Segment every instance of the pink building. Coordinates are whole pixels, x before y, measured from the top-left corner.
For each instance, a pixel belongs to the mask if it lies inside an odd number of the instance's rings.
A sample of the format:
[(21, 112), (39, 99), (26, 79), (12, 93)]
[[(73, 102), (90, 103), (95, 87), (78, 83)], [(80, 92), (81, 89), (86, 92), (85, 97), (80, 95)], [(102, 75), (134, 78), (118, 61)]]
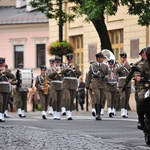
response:
[(0, 57), (5, 57), (9, 68), (15, 71), (15, 69), (19, 63), (23, 63), (24, 64), (24, 68), (28, 68), (33, 70), (34, 74), (34, 77), (38, 74), (40, 73), (39, 67), (42, 65), (48, 65), (48, 61), (49, 57), (46, 50), (49, 43), (49, 25), (48, 20), (45, 15), (40, 12), (38, 12), (27, 5), (28, 4), (28, 0), (2, 0), (0, 3)]

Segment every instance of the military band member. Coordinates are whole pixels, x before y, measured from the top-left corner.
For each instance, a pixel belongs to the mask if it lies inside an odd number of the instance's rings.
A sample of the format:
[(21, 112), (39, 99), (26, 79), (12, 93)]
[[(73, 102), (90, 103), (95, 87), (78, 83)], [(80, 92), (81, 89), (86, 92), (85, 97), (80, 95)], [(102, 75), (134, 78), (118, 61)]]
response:
[[(4, 117), (7, 118), (9, 118), (8, 111), (8, 106), (10, 99), (10, 98), (12, 94), (12, 84), (11, 86), (11, 90), (9, 94), (8, 93), (9, 97), (8, 95), (8, 101), (7, 99), (8, 104), (6, 105), (6, 109), (4, 113)], [(8, 69), (8, 65), (5, 65), (5, 70), (8, 70), (6, 71), (11, 72), (11, 71), (12, 70)], [(7, 79), (10, 81), (11, 81), (11, 79)]]
[[(89, 70), (86, 74), (85, 83), (86, 90), (90, 91), (89, 92), (90, 99), (91, 99), (92, 113), (93, 116), (96, 116), (95, 103), (95, 98), (94, 93), (91, 86), (92, 76), (92, 71)], [(96, 60), (92, 61), (91, 60), (90, 64), (94, 63), (95, 61)]]
[[(47, 74), (49, 75), (50, 74), (54, 71), (55, 59), (54, 58), (52, 58), (49, 60), (50, 67), (47, 69)], [(53, 104), (52, 104), (52, 98), (50, 93), (50, 100), (49, 100), (48, 113), (49, 115), (53, 115)], [(50, 92), (51, 93), (51, 92)]]
[(6, 107), (8, 103), (8, 98), (10, 94), (11, 90), (11, 85), (9, 79), (14, 80), (15, 78), (15, 77), (11, 72), (6, 70), (5, 67), (5, 58), (2, 58), (1, 56), (0, 61), (0, 122), (4, 122), (5, 121), (4, 117), (4, 113), (6, 109)]
[[(15, 103), (18, 111), (18, 115), (20, 118), (25, 117), (26, 117), (25, 112), (27, 108), (27, 95), (29, 91), (28, 88), (22, 88), (18, 86), (18, 80), (16, 82), (16, 88), (13, 89)], [(21, 63), (19, 64), (18, 65), (18, 70), (16, 71), (22, 70), (23, 70), (23, 64)], [(16, 79), (18, 79), (18, 76), (17, 71), (16, 74)]]
[(50, 94), (52, 98), (53, 108), (54, 112), (53, 110), (53, 119), (55, 120), (59, 120), (61, 119), (60, 117), (61, 107), (60, 103), (61, 105), (61, 94), (62, 88), (61, 90), (62, 82), (61, 67), (61, 57), (55, 57), (55, 68), (53, 70), (48, 76), (51, 80), (51, 92)]
[(47, 66), (42, 66), (40, 67), (41, 71), (41, 74), (36, 77), (35, 87), (37, 88), (37, 91), (39, 95), (40, 99), (41, 106), (42, 116), (43, 119), (47, 119), (47, 113), (46, 115), (47, 110), (50, 97), (50, 82), (46, 73), (47, 68), (45, 67)]
[(113, 117), (114, 115), (115, 104), (117, 91), (117, 78), (115, 66), (115, 61), (113, 59), (109, 59), (111, 60), (108, 60), (108, 62), (110, 73), (108, 77), (108, 79), (106, 91), (106, 95), (107, 103), (108, 113), (109, 117)]
[(66, 104), (66, 110), (67, 118), (68, 120), (72, 120), (72, 112), (73, 108), (74, 100), (76, 96), (77, 82), (77, 78), (82, 74), (80, 70), (78, 65), (74, 63), (73, 62), (73, 54), (70, 54), (66, 55), (68, 63), (69, 64), (64, 65), (63, 63), (62, 69), (63, 68), (61, 73), (62, 73), (63, 78), (62, 89), (62, 101), (66, 103), (65, 106)]
[(105, 92), (107, 79), (106, 77), (109, 73), (108, 65), (107, 65), (103, 62), (105, 58), (105, 56), (100, 52), (95, 55), (96, 57), (96, 61), (90, 65), (90, 70), (92, 73), (92, 79), (91, 86), (95, 96), (95, 104), (96, 114), (96, 118), (94, 119), (98, 120), (102, 120), (101, 118), (101, 114), (100, 114), (102, 106), (103, 101), (105, 96)]
[(131, 69), (129, 62), (127, 60), (127, 54), (125, 53), (121, 53), (120, 55), (121, 63), (119, 64), (118, 65), (116, 69), (116, 70), (118, 77), (118, 86), (120, 95), (120, 99), (121, 103), (120, 102), (121, 108), (121, 117), (126, 118), (128, 118), (128, 115), (127, 110), (129, 102), (131, 90), (131, 80), (126, 87), (124, 92), (122, 92), (123, 85), (125, 81), (127, 76), (129, 73)]

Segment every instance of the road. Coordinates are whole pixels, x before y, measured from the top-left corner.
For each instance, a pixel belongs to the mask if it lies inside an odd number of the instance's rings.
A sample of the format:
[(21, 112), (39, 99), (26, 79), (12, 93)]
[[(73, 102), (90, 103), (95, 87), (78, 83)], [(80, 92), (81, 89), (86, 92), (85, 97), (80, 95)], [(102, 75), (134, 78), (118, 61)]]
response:
[[(103, 150), (150, 150), (150, 147), (145, 144), (143, 132), (136, 128), (137, 124), (137, 116), (135, 111), (129, 111), (129, 118), (125, 119), (120, 117), (120, 112), (117, 112), (118, 115), (113, 118), (108, 117), (107, 113), (102, 117), (102, 121), (96, 121), (90, 112), (79, 112), (73, 111), (73, 121), (68, 121), (65, 116), (62, 116), (61, 120), (53, 120), (52, 116), (48, 116), (48, 120), (42, 120), (40, 112), (28, 112), (26, 118), (19, 118), (16, 113), (10, 113), (10, 118), (6, 118), (4, 123), (0, 123), (0, 132), (6, 134), (8, 138), (2, 139), (4, 138), (1, 133), (0, 140), (2, 144), (3, 142), (3, 146), (0, 145), (0, 149), (9, 150), (9, 149), (14, 150), (12, 149), (19, 150), (30, 150), (34, 149), (38, 150), (46, 150), (44, 149), (53, 150), (70, 150), (75, 149)], [(9, 142), (6, 140), (9, 139)]]

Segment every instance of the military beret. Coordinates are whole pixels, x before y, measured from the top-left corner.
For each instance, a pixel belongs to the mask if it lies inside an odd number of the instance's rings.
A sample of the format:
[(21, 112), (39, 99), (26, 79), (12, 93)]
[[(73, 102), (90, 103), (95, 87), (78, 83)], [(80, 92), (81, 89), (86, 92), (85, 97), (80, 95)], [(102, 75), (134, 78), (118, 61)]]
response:
[(18, 68), (23, 68), (23, 64), (21, 63), (19, 63), (18, 66)]
[(70, 53), (66, 55), (67, 59), (68, 60), (69, 60), (73, 59), (73, 55), (74, 54)]
[(140, 56), (143, 52), (146, 52), (146, 48), (143, 48), (139, 53)]
[(5, 63), (5, 58), (0, 57), (0, 64)]
[(112, 65), (113, 63), (114, 65), (114, 61), (115, 60), (112, 59), (108, 60), (108, 64)]
[(48, 68), (44, 65), (40, 67), (41, 71), (46, 71), (47, 69)]
[(55, 59), (56, 62), (61, 62), (61, 57), (56, 56)]
[(52, 65), (55, 61), (55, 59), (54, 58), (50, 59), (49, 60), (49, 61)]
[(125, 58), (127, 58), (127, 54), (124, 52), (120, 54), (120, 57)]
[(98, 58), (105, 58), (105, 56), (101, 53), (103, 52), (100, 52), (95, 55), (97, 59)]

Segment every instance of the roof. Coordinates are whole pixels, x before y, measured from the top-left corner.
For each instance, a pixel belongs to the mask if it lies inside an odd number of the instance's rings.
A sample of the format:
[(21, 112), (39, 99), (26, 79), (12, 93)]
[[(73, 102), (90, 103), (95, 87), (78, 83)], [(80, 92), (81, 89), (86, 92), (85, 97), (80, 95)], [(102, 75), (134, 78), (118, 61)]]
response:
[(38, 23), (48, 23), (48, 19), (45, 14), (42, 13), (34, 10), (34, 11), (27, 12), (26, 9), (26, 7), (21, 8), (17, 8), (14, 6), (0, 6), (0, 25), (7, 24), (21, 24)]

